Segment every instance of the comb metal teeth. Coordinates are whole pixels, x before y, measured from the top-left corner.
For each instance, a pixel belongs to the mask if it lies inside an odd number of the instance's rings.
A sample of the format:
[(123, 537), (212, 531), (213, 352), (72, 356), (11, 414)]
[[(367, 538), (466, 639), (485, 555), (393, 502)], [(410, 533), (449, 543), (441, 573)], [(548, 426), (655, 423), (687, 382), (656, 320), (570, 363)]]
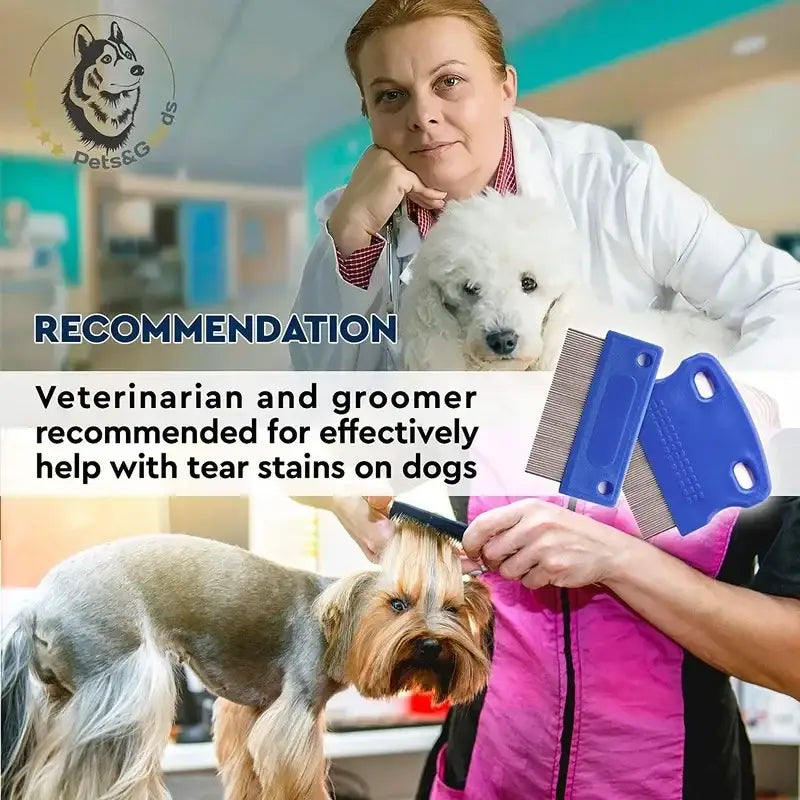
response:
[[(526, 466), (526, 472), (560, 483), (603, 347), (606, 340), (569, 328), (564, 342)], [(641, 445), (637, 439), (623, 483), (623, 492), (637, 523), (643, 538), (648, 539), (676, 525)]]
[(669, 509), (642, 447), (637, 439), (623, 483), (623, 492), (638, 525), (642, 538), (648, 539), (675, 526), (675, 522)]
[[(526, 466), (526, 472), (560, 483), (605, 340), (570, 328), (564, 342)], [(623, 491), (643, 537), (648, 538), (674, 527), (675, 523), (640, 443), (637, 440), (623, 483)]]
[(570, 328), (564, 341), (527, 463), (525, 471), (557, 482), (561, 481), (590, 387), (605, 340)]

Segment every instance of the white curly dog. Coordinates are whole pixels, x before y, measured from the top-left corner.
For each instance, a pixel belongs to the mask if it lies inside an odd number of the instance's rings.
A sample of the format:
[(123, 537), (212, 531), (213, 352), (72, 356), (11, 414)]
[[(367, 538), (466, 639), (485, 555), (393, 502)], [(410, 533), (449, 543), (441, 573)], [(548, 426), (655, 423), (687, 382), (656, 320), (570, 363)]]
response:
[(464, 201), (451, 201), (426, 237), (411, 265), (411, 279), (405, 290), (397, 319), (406, 369), (413, 370), (554, 370), (568, 329), (572, 327), (602, 338), (611, 329), (664, 347), (660, 374), (671, 372), (683, 358), (703, 350), (722, 360), (739, 338), (735, 332), (699, 312), (643, 310), (639, 312), (604, 304), (591, 294), (581, 270), (578, 233), (557, 212), (534, 199), (518, 195), (502, 196), (493, 190)]

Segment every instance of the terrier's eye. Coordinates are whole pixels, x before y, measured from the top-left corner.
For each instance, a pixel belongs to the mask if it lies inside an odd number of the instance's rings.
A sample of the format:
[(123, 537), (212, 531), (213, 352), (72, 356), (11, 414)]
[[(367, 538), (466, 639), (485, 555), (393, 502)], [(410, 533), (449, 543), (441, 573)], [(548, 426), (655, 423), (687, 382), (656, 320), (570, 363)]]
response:
[(459, 611), (459, 609), (455, 606), (450, 605), (445, 607), (444, 610), (448, 613), (453, 615), (457, 615)]
[(405, 612), (408, 608), (408, 603), (404, 600), (400, 598), (395, 598), (390, 601), (390, 604), (393, 610), (399, 613)]
[(480, 291), (480, 287), (476, 284), (470, 282), (464, 283), (463, 289), (464, 293), (473, 296), (477, 296)]
[(521, 287), (524, 293), (531, 293), (536, 289), (538, 285), (535, 279), (530, 275), (522, 275), (521, 282)]

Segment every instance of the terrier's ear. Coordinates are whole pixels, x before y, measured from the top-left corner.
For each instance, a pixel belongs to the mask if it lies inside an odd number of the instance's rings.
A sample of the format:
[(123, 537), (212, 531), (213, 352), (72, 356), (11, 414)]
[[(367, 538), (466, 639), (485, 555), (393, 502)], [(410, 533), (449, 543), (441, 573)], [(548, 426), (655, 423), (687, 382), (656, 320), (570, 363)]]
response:
[(319, 617), (326, 640), (330, 643), (341, 637), (344, 627), (354, 623), (358, 616), (358, 608), (367, 592), (371, 591), (377, 578), (377, 571), (369, 571), (360, 573), (337, 580), (326, 589), (318, 599), (317, 604)]
[(345, 661), (355, 632), (361, 617), (360, 608), (369, 594), (373, 593), (379, 573), (375, 571), (367, 571), (339, 579), (326, 588), (315, 602), (315, 612), (320, 622), (322, 631), (327, 645), (324, 661), (328, 673), (336, 680), (346, 682), (344, 671)]
[(471, 579), (464, 583), (464, 597), (467, 614), (475, 636), (482, 646), (488, 652), (492, 636), (493, 620), (494, 615), (489, 588), (481, 580)]

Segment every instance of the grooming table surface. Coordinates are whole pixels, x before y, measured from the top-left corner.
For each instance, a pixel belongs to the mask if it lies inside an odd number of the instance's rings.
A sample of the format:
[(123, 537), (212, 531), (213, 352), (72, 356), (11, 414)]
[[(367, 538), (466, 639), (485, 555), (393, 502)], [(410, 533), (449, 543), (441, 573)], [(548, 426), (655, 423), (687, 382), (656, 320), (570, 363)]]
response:
[[(329, 732), (325, 734), (324, 746), (326, 758), (335, 759), (370, 756), (389, 755), (427, 751), (431, 748), (439, 735), (441, 726), (437, 724), (389, 728), (377, 728), (344, 732)], [(211, 742), (185, 744), (171, 744), (167, 746), (162, 765), (165, 772), (181, 772), (211, 770), (216, 770), (217, 763)]]

